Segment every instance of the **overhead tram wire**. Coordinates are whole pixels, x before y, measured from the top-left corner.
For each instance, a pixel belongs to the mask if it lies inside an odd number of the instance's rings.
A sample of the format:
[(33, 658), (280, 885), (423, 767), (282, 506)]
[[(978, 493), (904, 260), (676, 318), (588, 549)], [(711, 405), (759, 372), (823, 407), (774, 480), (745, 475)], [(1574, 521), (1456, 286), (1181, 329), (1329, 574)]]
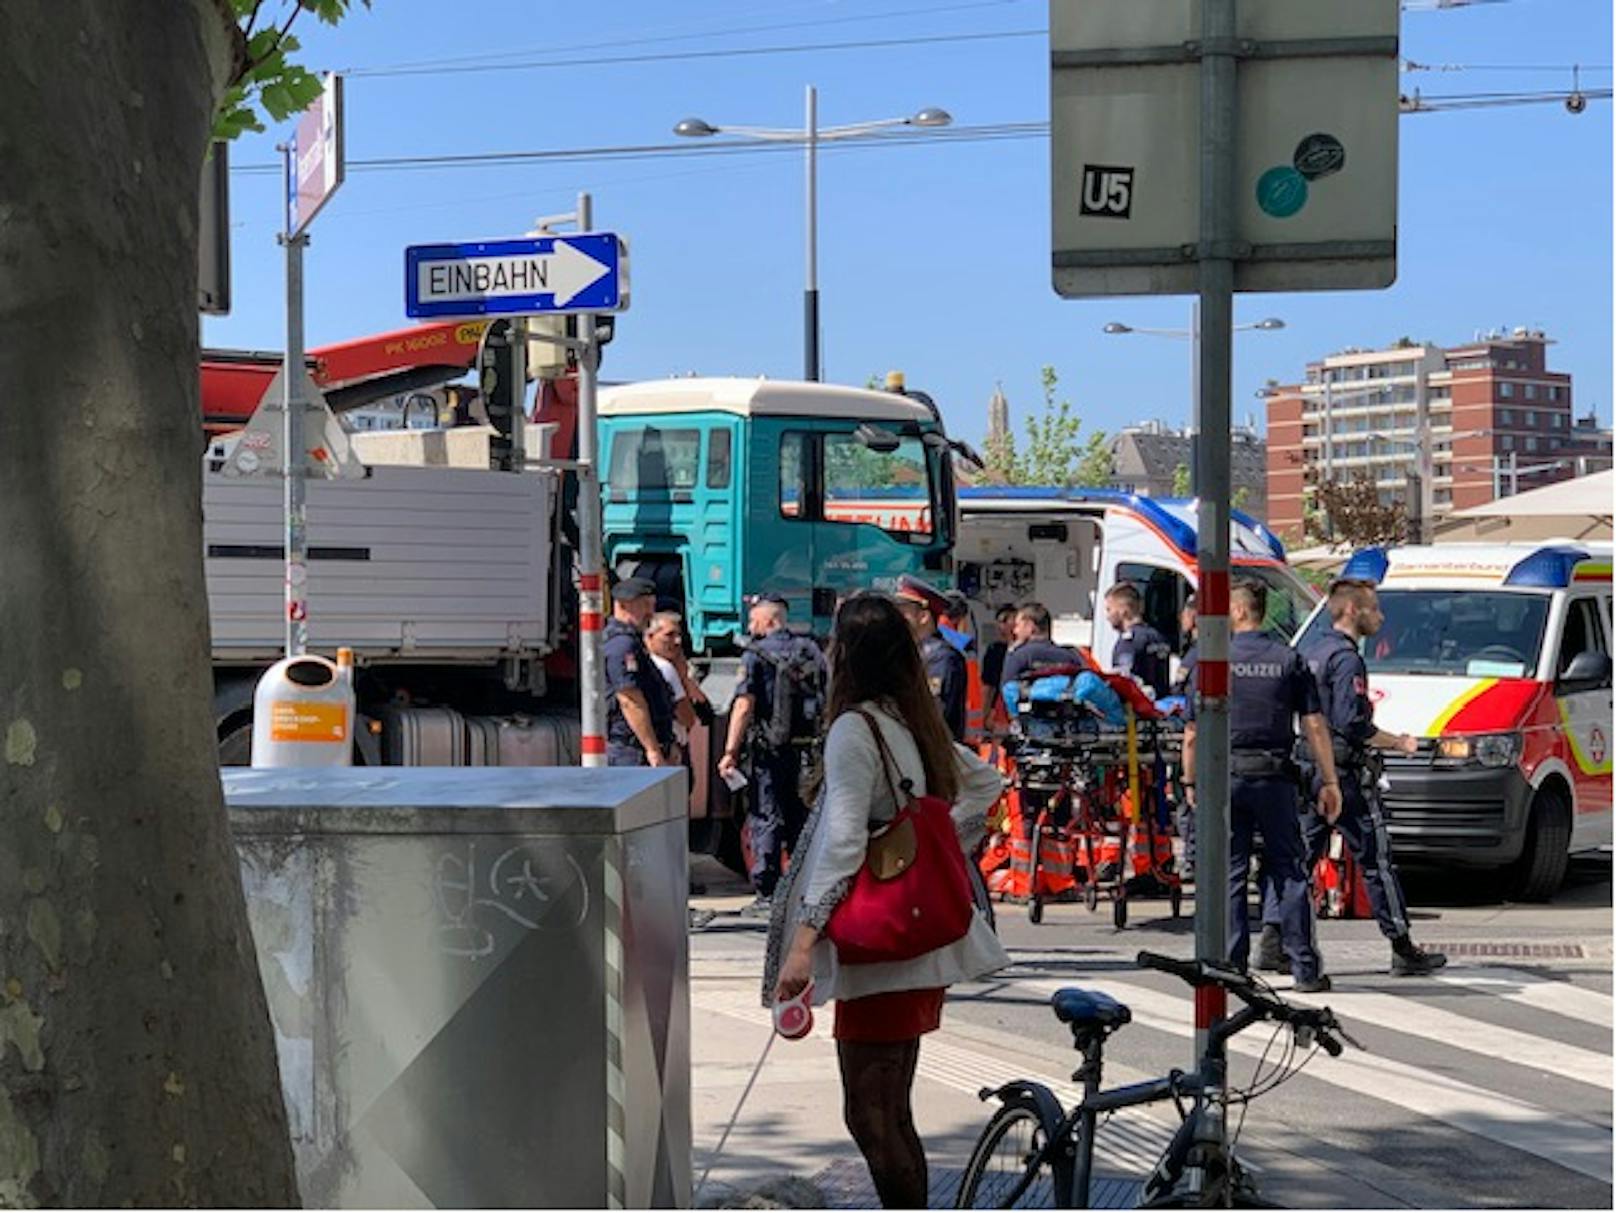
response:
[(623, 38), (558, 46), (528, 47), (517, 50), (376, 65), (368, 67), (343, 69), (343, 74), (383, 74), (388, 72), (461, 65), (484, 64), (527, 56), (550, 55), (618, 47), (650, 45), (704, 38), (719, 38), (745, 34), (764, 33), (921, 16), (1022, 4), (1028, 0), (972, 0), (966, 3), (861, 13), (817, 20), (775, 23), (645, 37)]
[[(504, 167), (527, 164), (571, 164), (595, 162), (624, 162), (663, 158), (701, 158), (779, 154), (801, 150), (797, 141), (739, 139), (723, 143), (675, 143), (513, 151), (427, 156), (388, 157), (348, 159), (346, 166), (349, 171), (367, 172)], [(1048, 121), (1029, 121), (934, 129), (918, 128), (853, 136), (825, 145), (822, 150), (831, 153), (844, 149), (1006, 141), (1048, 137)], [(1401, 112), (1406, 115), (1437, 112), (1566, 102), (1571, 93), (1565, 89), (1528, 93), (1496, 93), (1423, 95), (1417, 90), (1400, 98)], [(231, 165), (231, 174), (262, 175), (282, 172), (282, 166), (269, 162)], [(1580, 95), (1590, 101), (1612, 99), (1611, 88), (1580, 89)]]
[[(792, 141), (739, 139), (725, 143), (679, 143), (401, 157), (349, 158), (344, 166), (351, 172), (506, 166), (533, 163), (574, 163), (641, 160), (663, 157), (693, 158), (800, 152), (800, 143)], [(963, 143), (1048, 137), (1048, 122), (1022, 122), (943, 128), (911, 128), (844, 137), (822, 146), (822, 151), (881, 146), (906, 146), (937, 143)], [(282, 167), (269, 161), (231, 166), (232, 174), (263, 175), (282, 172)]]
[(375, 78), (531, 70), (737, 58), (832, 51), (879, 49), (925, 45), (960, 44), (1047, 36), (1045, 28), (953, 34), (921, 35), (894, 38), (690, 51), (673, 51), (631, 55), (583, 57), (508, 63), (454, 64), (413, 68), (357, 68), (345, 74), (350, 78)]

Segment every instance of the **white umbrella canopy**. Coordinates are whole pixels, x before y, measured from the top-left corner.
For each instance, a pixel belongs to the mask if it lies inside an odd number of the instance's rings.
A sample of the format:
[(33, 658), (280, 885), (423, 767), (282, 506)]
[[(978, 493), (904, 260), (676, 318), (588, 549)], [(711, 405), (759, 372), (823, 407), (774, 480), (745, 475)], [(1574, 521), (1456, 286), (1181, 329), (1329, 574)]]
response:
[(1538, 541), (1556, 539), (1611, 540), (1613, 514), (1616, 510), (1616, 472), (1604, 471), (1560, 482), (1454, 512), (1438, 523), (1437, 536), (1440, 541), (1471, 539), (1498, 541)]

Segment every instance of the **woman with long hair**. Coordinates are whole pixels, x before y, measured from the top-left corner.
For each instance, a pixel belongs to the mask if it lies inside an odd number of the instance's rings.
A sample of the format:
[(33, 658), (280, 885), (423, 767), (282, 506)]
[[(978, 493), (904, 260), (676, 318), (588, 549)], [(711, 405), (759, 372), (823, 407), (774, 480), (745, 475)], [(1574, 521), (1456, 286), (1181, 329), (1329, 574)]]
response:
[(837, 612), (831, 646), (826, 738), (815, 803), (774, 906), (763, 987), (765, 1005), (797, 996), (812, 980), (814, 1004), (836, 999), (834, 1029), (844, 1093), (844, 1119), (869, 1168), (883, 1207), (922, 1208), (927, 1202), (927, 1173), (924, 1149), (912, 1121), (911, 1096), (921, 1036), (938, 1028), (946, 988), (955, 982), (975, 980), (1010, 961), (983, 915), (974, 911), (964, 938), (913, 959), (887, 963), (843, 964), (821, 934), (866, 859), (871, 829), (898, 813), (894, 784), (914, 796), (932, 795), (951, 803), (962, 847), (975, 842), (1004, 786), (998, 772), (952, 741), (930, 689), (911, 630), (891, 598), (867, 592), (850, 597)]

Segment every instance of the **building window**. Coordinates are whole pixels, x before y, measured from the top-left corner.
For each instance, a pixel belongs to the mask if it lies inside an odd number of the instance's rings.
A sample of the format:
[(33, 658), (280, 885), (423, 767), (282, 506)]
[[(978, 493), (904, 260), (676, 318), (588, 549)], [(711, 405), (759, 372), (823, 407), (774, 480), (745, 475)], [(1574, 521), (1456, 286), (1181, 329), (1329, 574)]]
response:
[(1547, 397), (1551, 402), (1560, 400), (1560, 389), (1558, 385), (1550, 385), (1547, 388)]
[(1523, 424), (1526, 428), (1533, 429), (1537, 428), (1537, 413), (1533, 410), (1524, 410), (1522, 415), (1523, 417)]
[(1514, 415), (1512, 410), (1508, 409), (1501, 409), (1498, 413), (1498, 425), (1509, 426), (1514, 424)]
[(1533, 383), (1527, 383), (1525, 386), (1525, 398), (1529, 400), (1533, 400), (1537, 399), (1537, 385)]
[(1514, 394), (1514, 384), (1509, 382), (1501, 382), (1498, 386), (1498, 393), (1500, 398), (1506, 399), (1513, 398)]
[(1551, 428), (1562, 429), (1567, 428), (1568, 417), (1564, 414), (1557, 413), (1552, 415), (1552, 424)]
[(1539, 440), (1534, 436), (1529, 436), (1524, 440), (1525, 451), (1528, 453), (1534, 453), (1538, 451), (1539, 447)]
[(1501, 450), (1507, 451), (1511, 451), (1515, 449), (1515, 438), (1511, 435), (1505, 435), (1500, 438), (1499, 446)]
[(1437, 505), (1448, 505), (1452, 503), (1452, 493), (1451, 489), (1439, 488), (1434, 491), (1433, 501)]

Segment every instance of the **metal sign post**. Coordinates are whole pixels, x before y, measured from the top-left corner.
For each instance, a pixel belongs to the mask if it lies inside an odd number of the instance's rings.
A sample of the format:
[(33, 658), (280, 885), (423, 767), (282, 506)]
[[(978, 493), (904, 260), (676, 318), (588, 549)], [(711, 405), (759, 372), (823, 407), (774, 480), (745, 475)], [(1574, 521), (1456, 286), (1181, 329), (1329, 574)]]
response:
[[(493, 326), (479, 369), (508, 368), (506, 383), (520, 389), (528, 362), (547, 362), (550, 354), (530, 355), (529, 343), (565, 348), (575, 354), (578, 380), (577, 460), (530, 458), (523, 451), (521, 406), (515, 407), (507, 455), (511, 466), (571, 470), (577, 477), (580, 681), (582, 765), (592, 767), (606, 765), (606, 710), (602, 636), (605, 620), (604, 573), (597, 419), (599, 347), (597, 314), (626, 310), (629, 300), (627, 243), (614, 232), (591, 232), (592, 200), (588, 193), (579, 194), (576, 214), (548, 216), (538, 222), (539, 229), (520, 239), (412, 246), (405, 250), (406, 313), (413, 317), (513, 317), (512, 326), (494, 338)], [(519, 318), (576, 316), (576, 337), (567, 337), (553, 324)], [(556, 234), (551, 226), (575, 222), (578, 232)]]
[[(578, 396), (577, 400), (579, 572), (581, 739), (582, 762), (585, 767), (606, 766), (606, 715), (602, 637), (605, 610), (603, 588), (604, 564), (598, 446), (597, 399), (599, 349), (596, 340), (596, 319), (592, 313), (583, 313), (578, 320), (579, 349), (577, 356)], [(592, 199), (588, 193), (579, 193), (576, 221), (586, 231), (592, 223)]]
[[(1196, 690), (1197, 880), (1195, 935), (1198, 959), (1226, 962), (1230, 789), (1229, 667), (1232, 309), (1234, 291), (1347, 289), (1387, 287), (1395, 278), (1399, 0), (1201, 0), (1199, 29), (1188, 24), (1195, 7), (1178, 0), (1050, 0), (1053, 287), (1063, 296), (1197, 293), (1195, 468), (1200, 656)], [(1215, 987), (1195, 991), (1196, 1061), (1225, 1009), (1223, 991)]]
[(284, 394), (284, 484), (285, 644), (287, 657), (305, 654), (308, 641), (306, 495), (304, 412), (309, 403), (306, 394), (303, 281), (303, 254), (308, 242), (307, 227), (343, 181), (344, 162), (341, 76), (328, 75), (324, 93), (301, 117), (293, 143), (284, 146), (288, 223), (280, 240), (286, 250), (286, 305), (287, 335), (282, 376)]
[[(1194, 921), (1197, 958), (1221, 962), (1228, 955), (1226, 890), (1228, 883), (1230, 832), (1229, 628), (1231, 451), (1231, 397), (1234, 281), (1233, 214), (1237, 108), (1235, 42), (1237, 0), (1202, 0), (1200, 175), (1198, 442), (1196, 448), (1198, 598), (1195, 730), (1197, 877), (1208, 881), (1197, 885)], [(1203, 1055), (1210, 1029), (1225, 1016), (1225, 990), (1219, 985), (1195, 989), (1196, 1055)], [(1214, 1099), (1206, 1105), (1211, 1116), (1222, 1117), (1222, 1104)], [(1215, 1090), (1224, 1087), (1224, 1075), (1210, 1075)]]

